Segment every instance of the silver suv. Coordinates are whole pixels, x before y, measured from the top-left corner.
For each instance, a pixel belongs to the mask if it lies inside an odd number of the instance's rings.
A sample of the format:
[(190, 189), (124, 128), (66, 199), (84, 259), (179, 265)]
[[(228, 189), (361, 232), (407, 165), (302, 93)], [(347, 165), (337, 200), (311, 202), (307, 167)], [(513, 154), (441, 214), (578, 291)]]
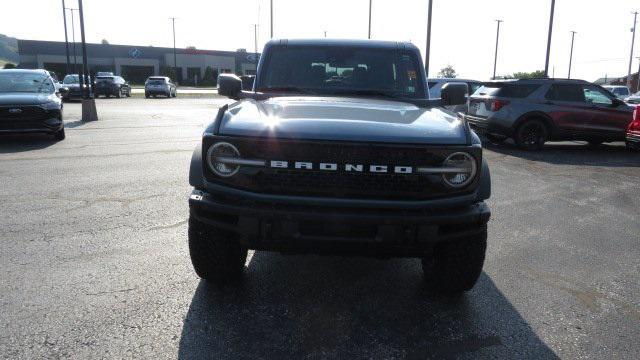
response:
[(145, 83), (145, 97), (148, 98), (152, 96), (155, 97), (159, 94), (168, 98), (177, 96), (177, 89), (176, 85), (172, 82), (170, 78), (168, 77), (153, 76), (148, 78)]

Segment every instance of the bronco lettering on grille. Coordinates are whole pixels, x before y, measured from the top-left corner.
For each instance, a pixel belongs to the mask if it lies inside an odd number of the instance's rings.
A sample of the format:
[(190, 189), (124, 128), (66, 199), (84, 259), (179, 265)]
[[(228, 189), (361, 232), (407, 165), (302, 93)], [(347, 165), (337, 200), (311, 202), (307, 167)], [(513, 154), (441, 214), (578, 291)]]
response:
[(387, 173), (391, 172), (399, 174), (412, 174), (414, 171), (413, 167), (409, 166), (398, 166), (376, 165), (351, 164), (323, 163), (315, 164), (311, 162), (301, 161), (292, 162), (284, 161), (272, 160), (268, 163), (271, 168), (282, 169), (287, 169), (292, 168), (298, 170), (311, 170), (332, 171), (343, 170), (347, 172), (364, 172), (366, 168), (371, 173)]

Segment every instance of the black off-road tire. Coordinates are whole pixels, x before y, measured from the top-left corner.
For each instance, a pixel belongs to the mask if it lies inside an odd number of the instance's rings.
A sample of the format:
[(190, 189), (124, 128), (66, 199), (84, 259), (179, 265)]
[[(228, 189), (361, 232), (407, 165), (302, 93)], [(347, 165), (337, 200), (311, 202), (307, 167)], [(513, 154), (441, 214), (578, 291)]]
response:
[(61, 141), (65, 139), (66, 137), (64, 128), (58, 131), (54, 134), (54, 139), (58, 141)]
[(194, 269), (197, 275), (203, 279), (219, 284), (225, 284), (240, 281), (247, 255), (247, 249), (242, 246), (238, 241), (236, 236), (201, 222), (190, 216), (189, 221), (188, 235), (190, 255)]
[(520, 124), (516, 130), (514, 135), (514, 139), (517, 145), (523, 150), (532, 151), (541, 150), (543, 147), (545, 142), (549, 140), (550, 132), (548, 127), (544, 121), (539, 119), (529, 119)]
[(451, 295), (458, 295), (473, 288), (481, 274), (484, 262), (487, 243), (487, 231), (486, 227), (481, 233), (462, 239), (450, 242), (444, 242), (437, 245), (435, 249), (432, 257), (422, 259), (422, 265), (425, 276), (432, 281), (436, 289), (443, 293)]

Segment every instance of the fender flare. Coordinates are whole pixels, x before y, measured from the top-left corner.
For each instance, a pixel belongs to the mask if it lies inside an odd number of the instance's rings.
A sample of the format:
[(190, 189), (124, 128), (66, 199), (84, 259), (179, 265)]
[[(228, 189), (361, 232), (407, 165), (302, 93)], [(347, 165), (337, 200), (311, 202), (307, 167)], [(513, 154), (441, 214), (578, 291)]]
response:
[(491, 179), (490, 170), (487, 161), (483, 157), (482, 162), (482, 167), (477, 192), (477, 201), (481, 201), (489, 199), (491, 195)]
[(189, 181), (190, 185), (197, 189), (204, 189), (205, 186), (204, 181), (203, 169), (202, 156), (202, 145), (203, 144), (199, 143), (194, 150), (192, 156), (190, 165), (189, 176)]

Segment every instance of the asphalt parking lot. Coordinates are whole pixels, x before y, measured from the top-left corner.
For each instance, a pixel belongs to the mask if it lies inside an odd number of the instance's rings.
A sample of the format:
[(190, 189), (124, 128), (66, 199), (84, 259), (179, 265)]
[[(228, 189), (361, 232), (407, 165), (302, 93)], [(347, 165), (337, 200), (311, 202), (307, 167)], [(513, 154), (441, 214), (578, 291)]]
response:
[(459, 300), (434, 295), (423, 281), (419, 260), (389, 260), (254, 253), (247, 262), (245, 281), (240, 288), (216, 288), (198, 280), (191, 267), (187, 248), (188, 168), (191, 154), (205, 125), (226, 100), (205, 98), (149, 99), (98, 99), (99, 122), (80, 123), (80, 104), (66, 104), (67, 140), (57, 143), (44, 136), (14, 136), (0, 138), (0, 306), (0, 357), (10, 359), (33, 358), (213, 358), (217, 359), (352, 358), (640, 358), (640, 154), (627, 152), (622, 144), (602, 145), (594, 150), (580, 143), (549, 144), (543, 152), (526, 153), (509, 146), (489, 146), (485, 153), (492, 169), (493, 191), (488, 253), (484, 271), (476, 288)]

